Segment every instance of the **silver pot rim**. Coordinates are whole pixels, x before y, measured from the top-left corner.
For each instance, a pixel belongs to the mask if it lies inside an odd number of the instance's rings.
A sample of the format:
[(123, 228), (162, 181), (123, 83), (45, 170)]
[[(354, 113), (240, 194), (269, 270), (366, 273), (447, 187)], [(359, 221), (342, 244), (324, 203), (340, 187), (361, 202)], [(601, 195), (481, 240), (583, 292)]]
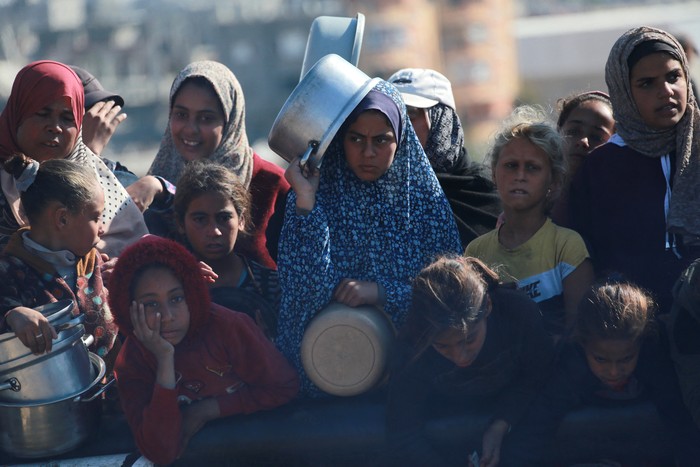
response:
[[(53, 302), (31, 308), (40, 312), (48, 319), (49, 323), (55, 326), (67, 316), (70, 317), (74, 302), (70, 298)], [(16, 338), (14, 332), (6, 332), (4, 333), (0, 333), (0, 346), (1, 346), (11, 339)]]
[[(57, 338), (53, 343), (51, 353), (38, 355), (32, 353), (28, 347), (26, 353), (16, 358), (10, 359), (0, 363), (0, 375), (10, 372), (17, 371), (26, 366), (40, 360), (51, 358), (52, 354), (57, 354), (65, 348), (72, 345), (85, 334), (85, 329), (83, 324), (77, 325), (59, 332)], [(10, 338), (20, 340), (13, 333)], [(19, 345), (24, 345), (20, 341)]]
[(92, 352), (89, 352), (89, 357), (92, 365), (96, 367), (96, 376), (89, 385), (71, 394), (59, 398), (55, 400), (32, 402), (10, 402), (0, 401), (0, 407), (16, 408), (21, 407), (34, 407), (50, 405), (60, 403), (70, 399), (76, 399), (76, 402), (79, 401), (80, 396), (92, 388), (102, 380), (106, 373), (106, 364), (102, 358)]

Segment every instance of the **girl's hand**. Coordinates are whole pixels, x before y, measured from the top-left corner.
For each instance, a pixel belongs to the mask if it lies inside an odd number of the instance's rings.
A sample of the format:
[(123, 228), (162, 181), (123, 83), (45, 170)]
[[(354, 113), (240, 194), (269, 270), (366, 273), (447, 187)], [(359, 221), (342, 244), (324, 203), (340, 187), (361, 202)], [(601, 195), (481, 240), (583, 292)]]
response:
[(198, 432), (207, 422), (220, 417), (220, 412), (218, 402), (213, 398), (207, 398), (182, 407), (182, 446), (184, 450), (192, 436)]
[(378, 305), (379, 290), (376, 282), (362, 281), (345, 278), (340, 281), (334, 292), (333, 297), (336, 301), (352, 307), (364, 305)]
[(290, 164), (285, 173), (285, 177), (290, 184), (295, 193), (297, 198), (296, 205), (298, 211), (308, 212), (312, 211), (315, 204), (315, 199), (319, 184), (320, 174), (318, 170), (312, 169), (307, 165), (302, 169), (300, 165), (300, 158), (296, 157)]
[(41, 313), (33, 309), (26, 307), (18, 307), (11, 310), (5, 315), (5, 319), (10, 328), (12, 329), (19, 340), (35, 354), (49, 353), (52, 348), (52, 340), (57, 338), (57, 333), (46, 317)]
[(110, 276), (114, 269), (116, 265), (118, 258), (116, 257), (110, 259), (108, 255), (104, 253), (100, 253), (103, 262), (100, 268), (101, 273), (104, 284), (108, 284)]
[(505, 420), (497, 419), (488, 427), (482, 438), (482, 454), (480, 463), (480, 467), (498, 467), (500, 460), (500, 452), (503, 439), (509, 429), (509, 425)]
[(151, 205), (157, 196), (163, 193), (163, 186), (159, 180), (155, 177), (150, 175), (145, 176), (140, 178), (132, 184), (127, 187), (126, 190), (138, 208), (143, 212)]
[(160, 335), (161, 322), (160, 312), (156, 312), (155, 317), (154, 329), (149, 328), (146, 318), (146, 313), (143, 304), (139, 304), (134, 301), (130, 307), (130, 314), (131, 320), (134, 330), (134, 335), (156, 358), (159, 362), (168, 357), (174, 355), (174, 346)]
[(218, 277), (218, 274), (206, 263), (202, 261), (199, 262), (200, 268), (200, 272), (204, 278), (206, 282), (210, 283), (214, 283)]

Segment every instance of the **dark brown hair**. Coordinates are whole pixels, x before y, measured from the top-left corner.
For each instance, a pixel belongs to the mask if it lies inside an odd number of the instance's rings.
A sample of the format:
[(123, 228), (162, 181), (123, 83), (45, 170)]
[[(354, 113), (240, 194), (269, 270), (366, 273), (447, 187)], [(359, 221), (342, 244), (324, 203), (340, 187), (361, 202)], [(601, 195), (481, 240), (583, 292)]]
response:
[(472, 257), (450, 256), (442, 256), (423, 269), (414, 280), (411, 306), (405, 327), (401, 337), (409, 341), (415, 349), (414, 360), (420, 356), (433, 342), (438, 335), (448, 329), (455, 329), (466, 332), (483, 318), (490, 304), (489, 293), (500, 284), (498, 275), (480, 260)]
[(173, 208), (178, 221), (182, 226), (190, 203), (196, 198), (204, 194), (213, 193), (218, 193), (231, 201), (239, 218), (244, 221), (244, 228), (241, 233), (248, 233), (252, 225), (250, 213), (250, 195), (234, 173), (222, 165), (206, 160), (196, 160), (187, 164), (178, 182)]
[(592, 286), (584, 296), (578, 308), (573, 330), (572, 339), (582, 345), (594, 340), (611, 339), (631, 339), (637, 341), (655, 331), (654, 318), (656, 307), (654, 302), (648, 294), (640, 288), (628, 282), (607, 282)]
[(585, 92), (577, 93), (557, 100), (557, 107), (559, 114), (557, 121), (557, 129), (561, 130), (569, 117), (572, 111), (579, 107), (582, 103), (594, 100), (602, 103), (608, 106), (612, 111), (612, 104), (609, 95), (601, 91), (589, 91)]

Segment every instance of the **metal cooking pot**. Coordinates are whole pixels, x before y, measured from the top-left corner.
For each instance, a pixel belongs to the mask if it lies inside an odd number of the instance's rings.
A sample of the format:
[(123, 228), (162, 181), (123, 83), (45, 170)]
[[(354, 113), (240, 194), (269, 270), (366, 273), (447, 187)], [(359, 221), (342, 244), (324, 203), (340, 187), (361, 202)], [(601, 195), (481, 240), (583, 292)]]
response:
[(342, 57), (354, 66), (358, 65), (363, 37), (365, 22), (365, 16), (358, 12), (355, 18), (324, 16), (317, 17), (313, 22), (310, 29), (301, 70), (300, 80), (304, 77), (312, 66), (323, 56), (334, 53)]
[[(42, 313), (54, 328), (60, 328), (56, 331), (66, 328), (66, 324), (73, 319), (72, 312), (74, 304), (73, 300), (63, 300), (35, 307), (33, 309)], [(0, 334), (0, 365), (24, 356), (29, 352), (28, 348), (22, 344), (18, 338), (12, 339), (14, 333), (9, 332)]]
[(76, 447), (97, 430), (102, 410), (100, 395), (116, 380), (112, 379), (104, 385), (99, 382), (105, 377), (106, 367), (104, 361), (97, 355), (90, 353), (89, 358), (95, 376), (87, 386), (76, 393), (48, 403), (12, 403), (0, 402), (0, 449), (15, 457), (26, 458), (36, 458), (59, 455), (69, 451)]
[(12, 333), (0, 333), (0, 354), (6, 358), (0, 365), (0, 401), (9, 402), (26, 402), (39, 403), (48, 402), (84, 390), (90, 383), (94, 376), (93, 367), (90, 362), (88, 347), (93, 341), (93, 336), (85, 335), (85, 329), (83, 325), (84, 314), (56, 326), (57, 335), (50, 353), (35, 355)]
[(346, 119), (359, 103), (380, 80), (379, 78), (370, 79), (366, 74), (336, 54), (329, 54), (320, 59), (308, 72), (294, 89), (275, 119), (268, 137), (268, 144), (271, 149), (286, 160), (291, 162), (297, 157), (301, 157), (301, 165), (317, 169), (321, 167), (321, 160), (332, 140)]
[(305, 330), (301, 346), (301, 360), (305, 371), (312, 382), (322, 390), (330, 394), (341, 396), (351, 396), (363, 393), (377, 386), (386, 376), (388, 355), (395, 336), (395, 331), (390, 319), (384, 312), (373, 306), (352, 307), (339, 303), (332, 303), (315, 316)]

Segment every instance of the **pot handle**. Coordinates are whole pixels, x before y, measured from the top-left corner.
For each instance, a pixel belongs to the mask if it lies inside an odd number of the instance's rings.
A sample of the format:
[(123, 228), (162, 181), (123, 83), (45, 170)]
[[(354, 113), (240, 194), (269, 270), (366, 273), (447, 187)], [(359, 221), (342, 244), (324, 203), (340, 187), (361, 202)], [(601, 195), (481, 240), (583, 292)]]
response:
[(55, 327), (55, 331), (58, 333), (65, 330), (76, 326), (83, 323), (85, 319), (85, 315), (82, 314), (70, 320)]
[(309, 145), (303, 155), (301, 156), (299, 164), (303, 169), (306, 165), (310, 156), (317, 148), (319, 144), (317, 141), (309, 141)]
[(94, 400), (103, 393), (111, 386), (116, 382), (115, 376), (111, 376), (108, 381), (101, 386), (93, 395), (86, 399), (82, 398), (84, 394), (78, 396), (72, 401), (77, 402), (90, 402)]
[(6, 390), (9, 389), (15, 392), (19, 392), (21, 390), (21, 386), (20, 381), (13, 377), (3, 383), (0, 383), (0, 391)]
[(94, 343), (94, 336), (90, 334), (86, 334), (81, 337), (81, 339), (86, 347), (88, 347)]

